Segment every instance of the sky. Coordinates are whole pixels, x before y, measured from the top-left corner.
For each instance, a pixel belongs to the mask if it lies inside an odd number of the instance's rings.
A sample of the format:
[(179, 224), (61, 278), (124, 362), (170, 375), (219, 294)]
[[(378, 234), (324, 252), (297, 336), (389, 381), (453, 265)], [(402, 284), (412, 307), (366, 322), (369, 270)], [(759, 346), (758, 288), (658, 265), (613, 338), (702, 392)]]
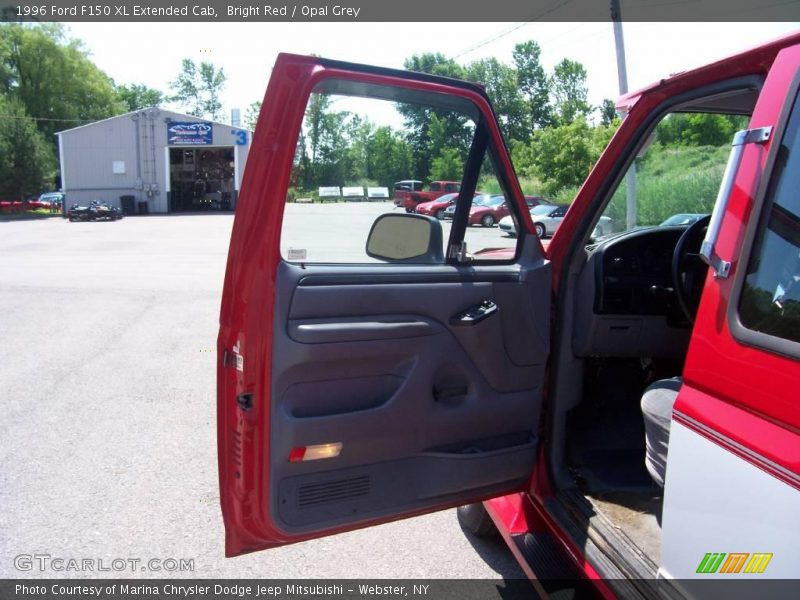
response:
[[(211, 62), (224, 69), (228, 79), (222, 98), (226, 115), (235, 106), (244, 111), (252, 102), (263, 98), (273, 62), (279, 52), (319, 55), (328, 58), (401, 69), (405, 58), (424, 52), (439, 52), (463, 64), (489, 56), (511, 65), (514, 44), (533, 39), (542, 47), (542, 63), (548, 72), (564, 58), (580, 61), (586, 69), (590, 104), (599, 105), (604, 98), (616, 99), (619, 93), (613, 29), (611, 22), (565, 23), (277, 23), (253, 22), (239, 23), (68, 23), (69, 36), (83, 40), (95, 63), (119, 84), (141, 83), (168, 93), (170, 81), (178, 75), (182, 58)], [(629, 90), (638, 89), (670, 74), (696, 67), (800, 29), (800, 23), (623, 23)]]

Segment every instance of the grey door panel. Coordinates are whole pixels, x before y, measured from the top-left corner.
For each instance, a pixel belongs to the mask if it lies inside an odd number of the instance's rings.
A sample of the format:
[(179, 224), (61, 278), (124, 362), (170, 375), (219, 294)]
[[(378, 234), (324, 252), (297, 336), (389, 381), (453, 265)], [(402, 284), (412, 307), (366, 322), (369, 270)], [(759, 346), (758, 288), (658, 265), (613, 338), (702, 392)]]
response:
[[(412, 512), (443, 503), (465, 501), (524, 484), (534, 465), (544, 369), (549, 348), (550, 265), (540, 259), (526, 265), (462, 267), (280, 265), (277, 272), (272, 375), (270, 489), (272, 515), (287, 533), (305, 532), (400, 512)], [(342, 450), (336, 458), (290, 463), (292, 448), (341, 442)], [(471, 326), (457, 326), (452, 317), (485, 301), (497, 303), (497, 313)]]
[(431, 453), (400, 460), (336, 471), (324, 474), (297, 475), (281, 480), (278, 492), (278, 512), (281, 522), (293, 530), (309, 530), (321, 525), (332, 526), (352, 522), (354, 516), (373, 516), (386, 511), (418, 508), (421, 500), (435, 499), (440, 503), (449, 496), (458, 501), (458, 494), (466, 491), (476, 495), (487, 495), (513, 481), (524, 484), (529, 477), (536, 446), (532, 440), (523, 445), (480, 455), (437, 454)]

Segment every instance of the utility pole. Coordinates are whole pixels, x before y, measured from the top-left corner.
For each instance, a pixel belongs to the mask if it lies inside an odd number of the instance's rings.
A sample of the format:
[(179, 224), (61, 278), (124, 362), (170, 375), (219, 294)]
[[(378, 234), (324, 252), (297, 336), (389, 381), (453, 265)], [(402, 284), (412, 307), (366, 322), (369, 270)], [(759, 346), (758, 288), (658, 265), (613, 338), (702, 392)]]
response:
[[(610, 9), (614, 32), (620, 96), (626, 94), (628, 90), (627, 74), (621, 12), (619, 0), (611, 0)], [(637, 216), (635, 158), (626, 175), (626, 186), (627, 190), (626, 201), (626, 229), (632, 229), (636, 224)]]

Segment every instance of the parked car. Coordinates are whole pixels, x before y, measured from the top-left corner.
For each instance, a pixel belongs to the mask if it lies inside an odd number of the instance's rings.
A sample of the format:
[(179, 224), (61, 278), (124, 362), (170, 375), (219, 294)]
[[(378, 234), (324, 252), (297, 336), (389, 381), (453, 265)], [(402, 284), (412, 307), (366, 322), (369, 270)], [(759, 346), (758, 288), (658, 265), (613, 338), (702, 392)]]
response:
[(41, 194), (38, 199), (38, 202), (42, 208), (49, 208), (51, 211), (56, 212), (61, 209), (66, 195), (62, 192), (55, 191), (53, 192), (46, 192)]
[[(557, 230), (563, 221), (569, 205), (540, 205), (533, 208), (530, 212), (536, 233), (541, 238), (553, 235)], [(597, 238), (601, 237), (613, 231), (613, 222), (611, 218), (603, 215), (595, 228), (591, 237)], [(507, 220), (500, 228), (512, 235), (516, 235), (516, 229), (513, 234), (510, 231), (511, 228)]]
[(525, 195), (524, 197), (526, 204), (528, 208), (532, 208), (539, 205), (550, 205), (553, 203), (548, 200), (542, 196), (529, 195)]
[(662, 222), (659, 226), (688, 226), (708, 215), (701, 213), (680, 213), (671, 216)]
[(429, 216), (433, 216), (439, 219), (443, 219), (445, 210), (451, 205), (454, 205), (458, 197), (459, 193), (449, 193), (431, 201), (419, 203), (414, 210), (415, 213)]
[[(499, 228), (511, 237), (517, 237), (516, 221), (512, 215), (507, 216), (502, 218), (498, 223)], [(526, 195), (525, 198), (526, 204), (530, 210), (531, 209), (537, 206), (551, 206), (552, 204), (543, 197)]]
[(569, 207), (568, 205), (540, 205), (531, 209), (530, 213), (537, 235), (541, 238), (553, 235), (561, 224), (566, 213)]
[(496, 195), (494, 196), (481, 196), (474, 199), (470, 209), (468, 220), (468, 225), (480, 225), (484, 227), (492, 227), (499, 221), (510, 214), (510, 208), (502, 195)]
[[(536, 586), (535, 596), (623, 598), (796, 597), (800, 543), (800, 414), (797, 389), (800, 378), (800, 201), (795, 180), (800, 168), (799, 32), (705, 66), (681, 72), (620, 98), (616, 108), (626, 115), (543, 250), (526, 227), (523, 242), (502, 262), (481, 261), (465, 252), (466, 213), (444, 241), (440, 221), (395, 212), (379, 216), (364, 242), (374, 264), (295, 261), (281, 254), (283, 204), (268, 199), (286, 196), (308, 96), (322, 85), (360, 97), (372, 86), (376, 96), (469, 107), (482, 125), (469, 150), (465, 181), (474, 186), (484, 159), (493, 155), (500, 179), (516, 181), (498, 122), (484, 87), (447, 78), (284, 54), (278, 55), (262, 107), (233, 228), (220, 310), (216, 371), (219, 486), (227, 557), (373, 526), (455, 506), (464, 529), (478, 535), (500, 535)], [(748, 129), (737, 132), (713, 214), (688, 226), (632, 229), (593, 244), (592, 233), (656, 126), (672, 115), (715, 110), (748, 118)], [(752, 588), (767, 581), (787, 587)]]
[[(481, 194), (474, 198), (471, 206), (468, 221), (468, 225), (481, 225), (485, 227), (490, 227), (507, 215), (509, 214), (509, 208), (503, 197), (498, 195)], [(456, 204), (452, 204), (443, 212), (442, 219), (452, 220), (455, 214)]]

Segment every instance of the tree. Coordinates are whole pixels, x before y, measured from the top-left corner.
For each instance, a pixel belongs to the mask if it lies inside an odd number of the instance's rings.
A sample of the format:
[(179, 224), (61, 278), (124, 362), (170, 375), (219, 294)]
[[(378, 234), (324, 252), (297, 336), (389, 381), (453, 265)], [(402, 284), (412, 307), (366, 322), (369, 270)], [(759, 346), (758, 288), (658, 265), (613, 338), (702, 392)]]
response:
[(220, 93), (224, 89), (227, 78), (222, 68), (217, 69), (213, 64), (206, 62), (201, 62), (199, 66), (191, 59), (185, 58), (181, 64), (181, 69), (177, 77), (170, 84), (175, 93), (170, 99), (178, 102), (184, 106), (190, 115), (209, 118), (213, 120), (220, 120), (222, 105), (220, 99)]
[(543, 184), (544, 193), (552, 196), (564, 188), (578, 185), (582, 183), (600, 152), (593, 141), (593, 132), (583, 117), (579, 117), (570, 123), (556, 127), (542, 129), (534, 132), (530, 145), (515, 147), (515, 164), (524, 175), (537, 177)]
[(20, 103), (31, 118), (35, 119), (36, 127), (55, 151), (55, 132), (88, 122), (112, 116), (125, 110), (114, 89), (112, 80), (92, 63), (80, 41), (65, 38), (63, 25), (54, 23), (38, 24), (0, 23), (0, 94)]
[(613, 123), (617, 117), (615, 102), (610, 99), (603, 99), (602, 104), (598, 107), (600, 112), (601, 124), (607, 126)]
[(659, 124), (658, 131), (658, 140), (663, 145), (677, 144), (699, 146), (718, 146), (730, 143), (736, 130), (747, 128), (747, 118), (739, 116), (704, 113), (681, 114), (677, 113), (670, 115)]
[(429, 176), (430, 180), (460, 181), (463, 174), (463, 160), (460, 155), (459, 150), (455, 148), (442, 148), (437, 156), (432, 160), (431, 169)]
[(262, 104), (261, 101), (256, 101), (251, 103), (248, 107), (245, 112), (244, 121), (244, 127), (251, 131), (255, 131), (256, 126), (259, 114), (260, 114)]
[(376, 128), (367, 143), (367, 171), (368, 177), (383, 186), (390, 187), (395, 182), (406, 178), (411, 170), (412, 160), (411, 149), (402, 137), (388, 126)]
[(124, 84), (116, 86), (116, 92), (119, 102), (130, 112), (150, 107), (156, 107), (161, 105), (165, 100), (164, 94), (158, 90), (146, 86), (142, 84), (137, 84), (125, 85)]
[(530, 136), (530, 121), (527, 114), (524, 98), (520, 92), (518, 81), (518, 73), (512, 68), (502, 63), (495, 58), (477, 60), (466, 67), (466, 77), (484, 86), (490, 98), (506, 139), (528, 140)]
[(23, 200), (28, 196), (41, 192), (44, 188), (52, 186), (55, 170), (55, 159), (52, 146), (47, 143), (30, 118), (21, 102), (15, 99), (7, 100), (0, 95), (0, 148), (0, 197)]
[(325, 121), (324, 116), (331, 103), (330, 96), (322, 93), (312, 93), (309, 100), (304, 119), (304, 124), (307, 128), (307, 135), (310, 146), (310, 157), (312, 165), (316, 164), (323, 132), (323, 128)]
[(369, 141), (374, 133), (375, 127), (368, 119), (362, 118), (357, 115), (352, 115), (349, 120), (347, 129), (344, 133), (349, 141), (347, 153), (347, 158), (348, 162), (346, 176), (346, 182), (351, 183), (356, 185), (368, 179), (369, 165), (368, 155)]
[[(421, 178), (430, 172), (432, 159), (444, 146), (432, 147), (429, 129), (433, 114), (445, 123), (442, 131), (448, 147), (458, 148), (461, 153), (466, 154), (472, 137), (472, 129), (465, 115), (449, 110), (398, 102), (397, 109), (404, 118), (405, 127), (408, 133), (406, 139), (412, 152), (413, 162), (412, 166), (413, 172), (408, 174), (403, 178), (415, 177)], [(414, 71), (462, 79), (466, 78), (465, 70), (452, 59), (446, 57), (440, 53), (425, 53), (418, 55), (414, 55), (404, 61), (405, 68)]]
[[(549, 99), (550, 92), (548, 79), (540, 61), (541, 50), (539, 44), (532, 40), (527, 42), (517, 44), (514, 48), (512, 55), (516, 68), (517, 84), (526, 104), (528, 125), (531, 129), (544, 127), (552, 124), (552, 109)], [(529, 135), (525, 140), (529, 140)]]
[(435, 75), (462, 79), (466, 78), (464, 68), (453, 59), (445, 57), (442, 53), (423, 53), (421, 54), (415, 54), (405, 60), (404, 65), (405, 69)]
[(563, 60), (555, 66), (553, 74), (550, 79), (550, 86), (553, 99), (554, 109), (559, 123), (567, 124), (579, 117), (590, 115), (591, 109), (587, 101), (588, 93), (586, 82), (587, 74), (585, 68), (578, 62), (567, 59)]
[(204, 96), (203, 107), (205, 114), (209, 115), (213, 120), (220, 120), (222, 105), (220, 98), (220, 94), (225, 85), (227, 78), (222, 68), (216, 69), (211, 63), (201, 62), (200, 67), (200, 91)]
[(80, 41), (66, 38), (63, 26), (55, 23), (38, 24), (0, 23), (0, 99), (5, 107), (0, 113), (8, 116), (0, 120), (6, 146), (0, 157), (3, 171), (0, 184), (6, 192), (17, 196), (36, 193), (51, 185), (56, 166), (56, 132), (124, 112), (124, 107), (118, 98), (111, 79), (94, 65)]

